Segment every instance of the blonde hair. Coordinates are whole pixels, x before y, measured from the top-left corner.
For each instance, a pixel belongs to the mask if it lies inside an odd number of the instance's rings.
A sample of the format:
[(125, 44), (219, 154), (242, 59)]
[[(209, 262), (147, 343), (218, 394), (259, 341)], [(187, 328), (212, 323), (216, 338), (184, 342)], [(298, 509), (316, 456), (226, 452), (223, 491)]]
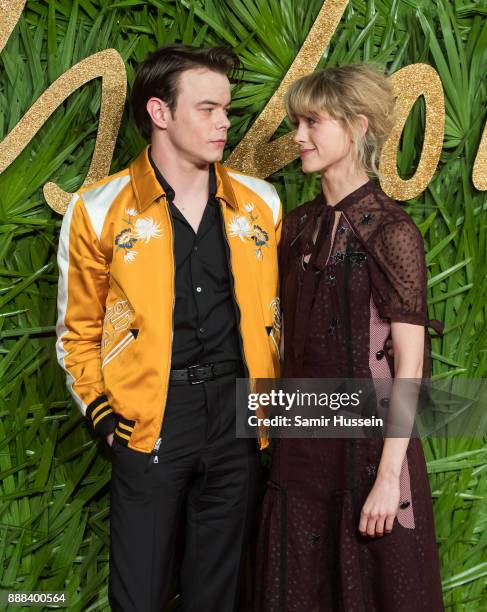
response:
[[(394, 96), (392, 84), (376, 67), (370, 64), (361, 63), (338, 67), (332, 67), (317, 71), (293, 82), (285, 94), (285, 105), (287, 114), (291, 123), (297, 125), (299, 116), (317, 115), (321, 111), (326, 111), (333, 119), (340, 120), (349, 131), (353, 142), (355, 159), (369, 175), (379, 175), (378, 166), (381, 149), (394, 124)], [(362, 135), (361, 123), (357, 115), (363, 114), (368, 120), (368, 127), (366, 133)]]

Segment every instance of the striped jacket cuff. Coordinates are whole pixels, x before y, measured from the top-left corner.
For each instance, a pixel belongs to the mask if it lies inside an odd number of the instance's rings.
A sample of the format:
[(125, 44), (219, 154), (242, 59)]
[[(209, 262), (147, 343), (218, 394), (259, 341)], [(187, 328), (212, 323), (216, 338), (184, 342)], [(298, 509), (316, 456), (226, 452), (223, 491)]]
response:
[(113, 411), (108, 402), (108, 399), (106, 395), (101, 395), (88, 405), (86, 414), (92, 425), (95, 435), (103, 437), (112, 432), (113, 432), (118, 422), (118, 416)]

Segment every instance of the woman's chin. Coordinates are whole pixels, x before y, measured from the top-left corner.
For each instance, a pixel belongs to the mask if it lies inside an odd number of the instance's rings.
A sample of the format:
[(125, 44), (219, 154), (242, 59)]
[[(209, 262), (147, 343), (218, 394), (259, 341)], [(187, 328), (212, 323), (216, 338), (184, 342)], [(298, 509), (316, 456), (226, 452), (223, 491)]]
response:
[(321, 165), (317, 164), (313, 164), (307, 163), (304, 161), (302, 161), (302, 165), (301, 167), (303, 174), (321, 173), (323, 172), (323, 168)]

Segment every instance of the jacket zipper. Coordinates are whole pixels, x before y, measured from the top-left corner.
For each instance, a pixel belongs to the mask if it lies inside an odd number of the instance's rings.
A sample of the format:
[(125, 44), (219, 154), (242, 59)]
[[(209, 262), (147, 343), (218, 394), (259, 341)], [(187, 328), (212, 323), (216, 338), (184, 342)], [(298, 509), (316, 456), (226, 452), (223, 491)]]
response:
[[(174, 250), (174, 225), (171, 213), (167, 205), (166, 210), (169, 218), (171, 229), (172, 260), (173, 264), (173, 299), (171, 317), (171, 330), (169, 352), (169, 358), (166, 382), (166, 393), (165, 402), (167, 402), (172, 356), (172, 350), (174, 331), (174, 321), (175, 297), (175, 273)], [(149, 456), (145, 472), (154, 464), (158, 464), (159, 460), (158, 455), (162, 439), (162, 422), (163, 418), (161, 412), (161, 418), (159, 424), (159, 434)]]
[(158, 453), (162, 439), (162, 437), (158, 437), (149, 458), (148, 466), (147, 467), (149, 468), (151, 464), (157, 464), (159, 461), (158, 457)]

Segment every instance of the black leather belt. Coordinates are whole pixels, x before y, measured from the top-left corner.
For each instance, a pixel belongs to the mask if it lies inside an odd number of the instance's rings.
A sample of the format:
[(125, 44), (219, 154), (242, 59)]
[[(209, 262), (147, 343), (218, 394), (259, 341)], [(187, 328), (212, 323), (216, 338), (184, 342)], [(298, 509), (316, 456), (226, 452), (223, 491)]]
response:
[(219, 377), (228, 374), (235, 372), (240, 371), (242, 365), (237, 360), (228, 362), (201, 364), (194, 365), (181, 369), (172, 369), (170, 372), (170, 382), (173, 383), (199, 384)]

